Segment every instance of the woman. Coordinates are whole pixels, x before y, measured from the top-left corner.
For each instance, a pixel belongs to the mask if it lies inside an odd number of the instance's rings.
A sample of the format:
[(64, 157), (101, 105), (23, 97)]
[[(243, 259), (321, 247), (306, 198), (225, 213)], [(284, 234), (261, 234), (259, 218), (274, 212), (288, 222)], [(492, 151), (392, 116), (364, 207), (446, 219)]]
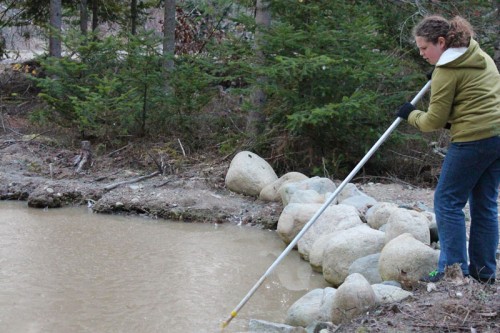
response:
[[(437, 270), (429, 274), (423, 281), (436, 282), (443, 278), (446, 267), (458, 263), (461, 267), (464, 276), (471, 276), (480, 282), (494, 284), (496, 276), (496, 253), (499, 241), (497, 197), (500, 180), (500, 75), (492, 59), (482, 50), (474, 39), (474, 33), (470, 24), (464, 19), (458, 16), (449, 21), (441, 16), (433, 15), (424, 18), (414, 29), (413, 33), (421, 56), (435, 67), (432, 74), (430, 105), (427, 112), (418, 110), (410, 103), (405, 103), (399, 110), (397, 115), (425, 133), (445, 127), (450, 129), (451, 143), (443, 163), (434, 198), (434, 204), (441, 250)], [(471, 219), (469, 246), (467, 251), (465, 218), (462, 210), (469, 199)]]

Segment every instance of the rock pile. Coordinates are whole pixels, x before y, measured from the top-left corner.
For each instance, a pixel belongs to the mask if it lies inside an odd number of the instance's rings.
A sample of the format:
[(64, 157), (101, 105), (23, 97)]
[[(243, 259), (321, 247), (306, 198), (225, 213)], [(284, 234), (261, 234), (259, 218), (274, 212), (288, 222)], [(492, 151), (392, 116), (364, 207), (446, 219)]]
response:
[[(313, 269), (322, 273), (325, 279), (332, 287), (314, 290), (305, 295), (290, 307), (284, 324), (276, 324), (276, 332), (315, 332), (319, 325), (335, 325), (348, 321), (380, 304), (399, 301), (411, 295), (406, 289), (417, 283), (419, 279), (437, 267), (439, 251), (432, 247), (437, 240), (431, 238), (431, 229), (435, 229), (435, 216), (432, 212), (411, 210), (386, 202), (378, 202), (358, 189), (354, 184), (348, 184), (297, 243), (297, 249), (302, 258), (310, 263)], [(243, 194), (257, 196), (264, 201), (281, 201), (284, 207), (278, 221), (277, 232), (283, 241), (289, 244), (331, 196), (336, 189), (335, 183), (327, 178), (316, 177), (310, 178), (298, 172), (291, 172), (279, 178), (267, 162), (255, 154), (244, 151), (235, 156), (226, 175), (226, 185), (232, 191)], [(252, 320), (249, 327), (252, 332), (274, 332), (271, 328), (273, 323)]]

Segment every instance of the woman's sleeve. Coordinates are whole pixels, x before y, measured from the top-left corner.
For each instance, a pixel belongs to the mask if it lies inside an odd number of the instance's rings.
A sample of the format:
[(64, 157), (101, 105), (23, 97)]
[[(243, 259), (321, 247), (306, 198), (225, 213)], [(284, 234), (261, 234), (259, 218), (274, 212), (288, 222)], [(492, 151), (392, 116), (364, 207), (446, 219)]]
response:
[(451, 70), (437, 67), (434, 73), (431, 84), (431, 95), (429, 107), (427, 112), (415, 110), (409, 114), (408, 123), (414, 126), (424, 132), (428, 132), (444, 128), (448, 121), (453, 105), (456, 87), (456, 80)]

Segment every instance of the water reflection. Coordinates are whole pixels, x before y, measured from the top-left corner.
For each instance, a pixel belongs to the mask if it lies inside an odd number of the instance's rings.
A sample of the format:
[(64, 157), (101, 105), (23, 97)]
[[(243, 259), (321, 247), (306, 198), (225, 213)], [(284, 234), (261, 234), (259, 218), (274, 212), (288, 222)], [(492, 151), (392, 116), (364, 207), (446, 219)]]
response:
[[(45, 211), (26, 208), (24, 203), (0, 202), (0, 332), (175, 332), (189, 333), (220, 332), (220, 325), (285, 247), (274, 232), (225, 224), (221, 225), (181, 223), (126, 217), (93, 214), (83, 208), (68, 208)], [(322, 276), (312, 272), (308, 263), (300, 260), (297, 253), (290, 253), (261, 287), (224, 332), (244, 332), (249, 318), (277, 321), (282, 320), (287, 308), (308, 290), (326, 286)]]

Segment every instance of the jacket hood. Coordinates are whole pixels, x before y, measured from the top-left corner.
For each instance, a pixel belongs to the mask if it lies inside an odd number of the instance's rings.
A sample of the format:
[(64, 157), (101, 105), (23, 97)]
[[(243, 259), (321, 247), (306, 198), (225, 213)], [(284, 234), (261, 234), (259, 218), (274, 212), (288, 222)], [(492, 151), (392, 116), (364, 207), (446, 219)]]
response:
[(474, 39), (470, 39), (470, 43), (468, 48), (463, 47), (461, 48), (450, 48), (445, 51), (441, 56), (439, 60), (436, 65), (437, 67), (456, 68), (471, 68), (482, 69), (486, 68), (486, 60), (480, 50), (478, 43)]

